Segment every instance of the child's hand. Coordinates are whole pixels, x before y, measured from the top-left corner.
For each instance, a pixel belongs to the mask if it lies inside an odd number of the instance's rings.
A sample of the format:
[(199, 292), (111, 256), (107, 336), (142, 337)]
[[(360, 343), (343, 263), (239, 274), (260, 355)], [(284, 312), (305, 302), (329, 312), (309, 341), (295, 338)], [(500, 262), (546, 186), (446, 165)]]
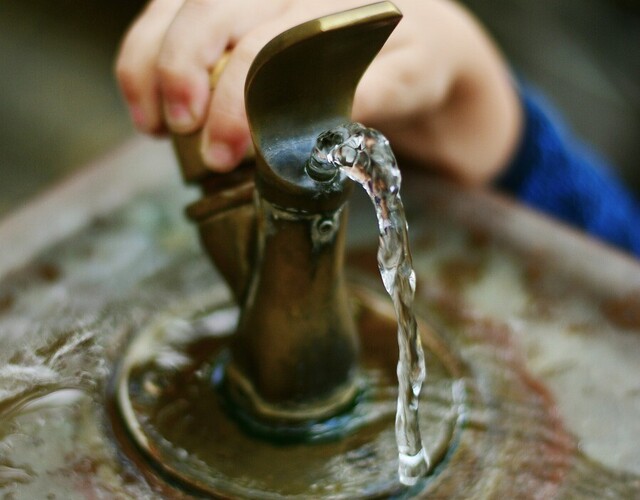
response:
[[(519, 100), (508, 71), (500, 55), (476, 21), (458, 5), (446, 0), (395, 0), (404, 17), (361, 81), (354, 100), (353, 119), (384, 132), (397, 153), (414, 158), (466, 183), (487, 182), (508, 162), (518, 142), (521, 125)], [(250, 64), (260, 49), (271, 39), (288, 28), (310, 19), (369, 3), (363, 0), (153, 0), (125, 36), (116, 66), (117, 76), (135, 124), (143, 132), (158, 134), (169, 129), (178, 133), (192, 132), (204, 126), (202, 152), (205, 162), (215, 171), (229, 170), (240, 162), (250, 141), (243, 100), (244, 83)], [(209, 72), (227, 48), (234, 49), (212, 96), (209, 90)]]

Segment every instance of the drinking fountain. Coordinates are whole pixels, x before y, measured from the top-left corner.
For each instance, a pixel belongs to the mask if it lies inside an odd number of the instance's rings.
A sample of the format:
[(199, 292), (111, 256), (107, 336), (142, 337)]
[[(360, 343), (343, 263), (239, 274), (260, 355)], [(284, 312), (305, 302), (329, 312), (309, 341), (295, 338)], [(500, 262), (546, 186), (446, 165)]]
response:
[(430, 470), (407, 486), (399, 479), (395, 432), (398, 350), (396, 317), (376, 266), (377, 226), (371, 205), (341, 172), (327, 172), (309, 160), (319, 134), (349, 122), (351, 103), (358, 80), (402, 16), (390, 2), (382, 2), (304, 23), (276, 37), (257, 55), (246, 82), (246, 107), (256, 155), (230, 174), (213, 174), (198, 158), (198, 134), (173, 138), (183, 180), (198, 187), (200, 199), (187, 205), (187, 218), (198, 227), (200, 247), (179, 212), (194, 192), (178, 189), (173, 153), (164, 145), (141, 138), (0, 224), (0, 318), (0, 493), (6, 498), (629, 498), (640, 497), (640, 456), (635, 438), (640, 432), (640, 412), (637, 359), (640, 355), (639, 264), (488, 192), (461, 189), (403, 161), (403, 197), (409, 218), (417, 283), (415, 313), (429, 373), (422, 388), (419, 424)]
[[(136, 447), (159, 469), (186, 487), (212, 495), (251, 497), (294, 494), (323, 495), (341, 483), (336, 472), (316, 474), (341, 455), (355, 456), (366, 445), (365, 459), (350, 458), (351, 477), (335, 494), (342, 498), (410, 492), (399, 482), (392, 434), (380, 435), (380, 423), (390, 424), (394, 399), (382, 396), (383, 391), (393, 395), (394, 385), (371, 376), (372, 370), (389, 369), (397, 355), (383, 360), (363, 347), (374, 330), (382, 329), (389, 342), (394, 341), (394, 314), (380, 316), (369, 293), (347, 285), (344, 270), (344, 248), (351, 181), (347, 175), (322, 164), (312, 153), (322, 147), (327, 130), (349, 122), (353, 97), (358, 81), (402, 16), (390, 2), (383, 2), (315, 19), (284, 32), (261, 49), (250, 69), (245, 86), (246, 108), (256, 157), (231, 174), (214, 174), (204, 166), (198, 152), (198, 133), (173, 138), (184, 179), (200, 186), (203, 198), (187, 207), (188, 217), (197, 224), (203, 248), (228, 282), (238, 307), (238, 322), (232, 331), (224, 331), (225, 341), (198, 348), (198, 363), (191, 363), (186, 372), (202, 374), (189, 382), (171, 366), (165, 371), (149, 357), (149, 351), (170, 347), (187, 360), (198, 338), (176, 347), (174, 340), (161, 340), (153, 329), (140, 334), (125, 353), (115, 383), (116, 411), (122, 415), (124, 432), (130, 434)], [(451, 400), (450, 410), (429, 426), (438, 459), (446, 452), (457, 422), (462, 395), (454, 390), (445, 400)], [(220, 459), (238, 455), (243, 438), (221, 440), (214, 431), (208, 436), (192, 432), (193, 427), (204, 429), (223, 419), (256, 439), (242, 452), (249, 464), (238, 457), (231, 461), (233, 472)], [(162, 427), (156, 413), (175, 397), (188, 403), (178, 420), (189, 417), (191, 424), (177, 435), (174, 426)], [(421, 453), (400, 466), (400, 473), (417, 491), (423, 486), (426, 467)], [(355, 469), (377, 456), (386, 467), (369, 467), (367, 472)], [(383, 318), (363, 332), (361, 322), (370, 322), (373, 315)], [(280, 460), (274, 462), (273, 444), (280, 443)], [(205, 398), (207, 411), (190, 409)], [(392, 343), (385, 343), (387, 352), (396, 353)]]

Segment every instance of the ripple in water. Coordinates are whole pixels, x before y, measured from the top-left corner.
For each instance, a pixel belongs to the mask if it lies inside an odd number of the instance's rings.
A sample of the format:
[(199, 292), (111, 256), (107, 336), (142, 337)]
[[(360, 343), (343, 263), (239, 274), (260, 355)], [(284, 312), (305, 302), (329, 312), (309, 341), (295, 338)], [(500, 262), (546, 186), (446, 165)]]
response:
[(388, 141), (381, 133), (357, 123), (339, 126), (321, 134), (318, 138), (307, 167), (309, 174), (318, 180), (329, 179), (341, 171), (364, 188), (374, 204), (379, 228), (378, 264), (384, 285), (393, 301), (398, 321), (399, 359), (397, 369), (399, 387), (396, 420), (396, 435), (399, 457), (399, 476), (402, 484), (413, 485), (429, 471), (429, 458), (423, 446), (420, 433), (418, 415), (419, 397), (426, 374), (424, 355), (413, 309), (415, 289), (415, 279), (408, 239), (408, 227), (400, 193), (401, 175)]

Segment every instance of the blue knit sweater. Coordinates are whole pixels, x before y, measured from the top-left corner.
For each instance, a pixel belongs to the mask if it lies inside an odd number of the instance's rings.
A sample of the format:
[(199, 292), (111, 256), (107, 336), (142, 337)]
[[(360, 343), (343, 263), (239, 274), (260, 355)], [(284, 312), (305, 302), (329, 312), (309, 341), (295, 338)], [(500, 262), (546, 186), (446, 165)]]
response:
[(513, 195), (529, 206), (536, 208), (640, 257), (640, 205), (616, 177), (603, 159), (597, 156), (582, 143), (571, 135), (553, 109), (542, 97), (528, 87), (522, 91), (522, 99), (526, 117), (524, 133), (517, 152), (510, 166), (496, 182), (498, 188)]

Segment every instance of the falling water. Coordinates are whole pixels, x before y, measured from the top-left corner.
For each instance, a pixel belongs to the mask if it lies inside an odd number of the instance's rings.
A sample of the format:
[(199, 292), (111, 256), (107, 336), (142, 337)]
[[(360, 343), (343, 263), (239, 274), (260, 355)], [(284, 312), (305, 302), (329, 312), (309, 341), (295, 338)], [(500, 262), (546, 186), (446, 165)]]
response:
[(320, 135), (308, 164), (308, 172), (316, 179), (330, 178), (340, 169), (350, 178), (360, 184), (369, 195), (375, 207), (379, 228), (378, 264), (384, 285), (393, 301), (398, 321), (399, 359), (397, 369), (399, 388), (396, 421), (396, 436), (399, 454), (399, 476), (402, 484), (413, 485), (428, 472), (429, 458), (422, 444), (418, 416), (419, 397), (426, 374), (424, 355), (413, 309), (415, 289), (415, 273), (413, 269), (408, 239), (408, 228), (400, 193), (401, 176), (387, 139), (380, 133), (356, 123), (336, 127)]

